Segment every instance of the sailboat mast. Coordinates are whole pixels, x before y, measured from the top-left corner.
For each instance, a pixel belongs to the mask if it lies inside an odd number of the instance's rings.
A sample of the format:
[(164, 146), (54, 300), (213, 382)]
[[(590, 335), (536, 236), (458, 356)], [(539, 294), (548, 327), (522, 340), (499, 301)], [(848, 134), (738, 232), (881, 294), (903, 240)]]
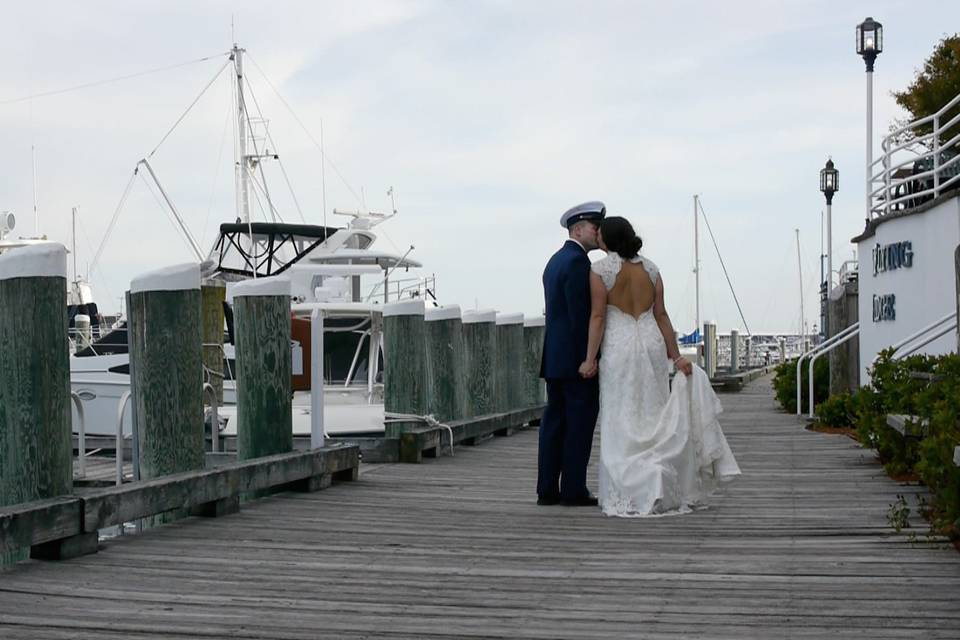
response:
[(800, 295), (800, 332), (801, 342), (804, 352), (807, 350), (804, 317), (803, 288), (802, 271), (799, 232), (799, 228), (795, 229), (798, 261), (798, 272), (800, 285), (799, 289)]
[(31, 145), (31, 149), (33, 194), (33, 209), (35, 220), (35, 236), (39, 238), (40, 236), (39, 213), (37, 199), (37, 189), (36, 166), (36, 159), (35, 146)]
[(700, 264), (699, 249), (698, 226), (698, 194), (693, 196), (694, 202), (694, 254), (695, 258), (694, 262), (695, 286), (695, 330), (701, 329), (700, 318)]
[(72, 207), (72, 242), (73, 264), (74, 281), (78, 281), (77, 270), (77, 263), (76, 240), (76, 219), (77, 207)]
[(236, 176), (238, 187), (238, 216), (243, 223), (250, 223), (249, 201), (248, 162), (246, 147), (247, 139), (247, 127), (243, 79), (243, 64), (242, 55), (246, 51), (235, 44), (232, 51), (237, 83), (237, 114), (238, 136), (238, 160), (236, 166)]

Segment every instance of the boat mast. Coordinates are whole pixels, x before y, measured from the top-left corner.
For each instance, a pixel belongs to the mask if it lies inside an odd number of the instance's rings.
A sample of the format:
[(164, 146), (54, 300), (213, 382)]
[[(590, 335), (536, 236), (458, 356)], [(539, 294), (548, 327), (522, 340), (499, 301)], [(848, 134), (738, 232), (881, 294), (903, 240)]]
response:
[(33, 194), (33, 209), (35, 220), (35, 236), (39, 238), (40, 237), (39, 214), (37, 199), (36, 161), (35, 146), (31, 145)]
[(77, 208), (73, 206), (72, 211), (72, 244), (73, 262), (74, 282), (78, 281), (77, 270), (76, 235), (76, 218)]
[(804, 314), (803, 291), (802, 269), (800, 248), (799, 229), (795, 228), (797, 251), (798, 263), (798, 270), (800, 286), (799, 290), (800, 294), (800, 335), (802, 348), (802, 352), (806, 352), (807, 348), (805, 330)]
[(255, 251), (255, 240), (253, 236), (250, 216), (249, 193), (249, 176), (250, 158), (247, 153), (247, 131), (248, 119), (245, 102), (243, 80), (243, 64), (242, 57), (245, 50), (241, 48), (235, 43), (232, 49), (231, 57), (234, 63), (237, 82), (236, 86), (237, 94), (238, 155), (236, 166), (236, 178), (238, 197), (238, 217), (240, 221), (248, 226), (248, 260), (253, 279), (257, 278)]
[[(700, 268), (698, 229), (698, 195), (695, 193), (693, 197), (694, 201), (694, 256), (695, 292), (695, 331), (700, 330)], [(700, 364), (700, 352), (698, 349), (698, 364)]]
[(232, 58), (234, 63), (237, 82), (237, 114), (238, 136), (238, 160), (236, 164), (236, 177), (238, 188), (238, 216), (242, 222), (246, 224), (250, 223), (248, 169), (248, 160), (246, 148), (247, 134), (247, 127), (243, 80), (243, 67), (242, 56), (245, 50), (234, 44), (232, 51)]

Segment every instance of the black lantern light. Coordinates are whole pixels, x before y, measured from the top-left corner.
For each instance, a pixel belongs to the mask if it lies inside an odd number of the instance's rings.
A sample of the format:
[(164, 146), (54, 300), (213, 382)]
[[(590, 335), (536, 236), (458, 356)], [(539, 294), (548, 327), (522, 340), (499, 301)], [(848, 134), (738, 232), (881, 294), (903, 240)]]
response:
[(832, 204), (832, 197), (839, 189), (839, 172), (834, 166), (832, 159), (828, 159), (824, 168), (820, 172), (820, 189), (824, 194), (828, 205)]
[(882, 25), (868, 16), (864, 21), (856, 27), (856, 49), (858, 54), (862, 56), (866, 64), (866, 68), (867, 72), (873, 72), (874, 62), (878, 54), (882, 52), (883, 40)]

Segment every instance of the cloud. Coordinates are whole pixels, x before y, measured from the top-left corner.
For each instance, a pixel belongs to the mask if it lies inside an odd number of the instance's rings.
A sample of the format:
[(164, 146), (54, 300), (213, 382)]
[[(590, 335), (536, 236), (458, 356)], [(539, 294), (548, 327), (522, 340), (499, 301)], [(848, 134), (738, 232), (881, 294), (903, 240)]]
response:
[[(851, 50), (853, 26), (870, 10), (888, 25), (888, 47), (876, 87), (876, 129), (899, 113), (886, 91), (904, 84), (935, 43), (939, 31), (905, 3), (805, 3), (499, 2), (367, 1), (360, 3), (173, 2), (160, 5), (28, 3), (11, 6), (0, 51), (11, 63), (0, 80), (0, 101), (194, 59), (230, 49), (232, 18), (238, 42), (248, 50), (246, 73), (306, 220), (320, 223), (324, 190), (328, 208), (388, 208), (387, 187), (395, 186), (402, 214), (381, 227), (381, 243), (402, 253), (411, 244), (429, 272), (436, 272), (442, 299), (537, 314), (543, 306), (539, 272), (563, 238), (558, 215), (575, 202), (599, 198), (637, 224), (669, 287), (667, 299), (677, 329), (693, 326), (692, 194), (700, 193), (749, 323), (793, 327), (799, 314), (794, 228), (800, 229), (808, 301), (815, 299), (821, 200), (816, 175), (829, 154), (841, 169), (841, 190), (834, 208), (835, 252), (847, 252), (847, 239), (863, 227), (863, 69)], [(32, 206), (31, 146), (36, 147), (41, 225), (49, 236), (68, 241), (70, 207), (81, 207), (81, 256), (89, 259), (105, 231), (136, 161), (151, 150), (217, 69), (223, 58), (137, 78), (1, 107), (3, 207), (14, 209), (27, 222)], [(208, 246), (220, 221), (234, 219), (233, 132), (225, 128), (231, 100), (230, 78), (219, 79), (151, 160), (162, 183), (193, 231)], [(136, 273), (190, 257), (167, 215), (138, 178), (94, 278), (95, 295), (114, 299)], [(702, 235), (704, 311), (724, 328), (742, 323), (708, 238)], [(278, 164), (267, 163), (272, 194), (286, 221), (301, 219)], [(319, 149), (321, 122), (327, 155), (344, 179), (329, 164), (323, 185)], [(960, 16), (952, 6), (938, 9), (943, 25)], [(808, 302), (807, 316), (815, 322), (815, 304)], [(285, 100), (263, 81), (262, 71)]]

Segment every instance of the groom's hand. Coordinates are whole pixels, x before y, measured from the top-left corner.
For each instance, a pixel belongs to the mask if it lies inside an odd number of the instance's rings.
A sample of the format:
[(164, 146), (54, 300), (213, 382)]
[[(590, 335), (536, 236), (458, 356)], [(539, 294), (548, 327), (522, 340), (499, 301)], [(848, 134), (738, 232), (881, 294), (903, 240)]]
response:
[(584, 378), (589, 379), (597, 376), (598, 368), (596, 360), (593, 361), (585, 361), (580, 365), (579, 370), (580, 375)]

